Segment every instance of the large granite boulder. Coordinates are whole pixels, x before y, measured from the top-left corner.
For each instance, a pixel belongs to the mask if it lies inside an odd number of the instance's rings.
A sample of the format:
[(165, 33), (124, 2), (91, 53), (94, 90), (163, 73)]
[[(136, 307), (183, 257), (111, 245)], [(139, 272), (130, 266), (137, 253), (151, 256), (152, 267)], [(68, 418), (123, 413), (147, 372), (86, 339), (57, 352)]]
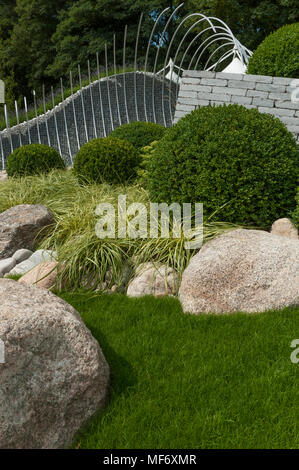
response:
[(29, 205), (26, 204), (13, 207), (0, 214), (0, 259), (10, 258), (16, 251), (22, 248), (32, 250), (36, 243), (36, 238), (41, 230), (43, 228), (54, 223), (54, 217), (48, 208), (42, 205)]
[(183, 273), (179, 296), (184, 311), (197, 314), (201, 312), (205, 313), (248, 312), (260, 312), (272, 309), (280, 309), (288, 306), (299, 305), (299, 241), (271, 234), (263, 231), (238, 229), (222, 235), (206, 244), (191, 260), (189, 265)]
[(5, 344), (5, 363), (0, 365), (0, 448), (62, 448), (70, 445), (75, 434), (97, 410), (102, 408), (106, 403), (109, 384), (109, 367), (97, 342), (84, 324), (78, 313), (68, 304), (47, 290), (25, 285), (8, 279), (0, 279), (0, 338)]
[(162, 265), (158, 265), (151, 263), (145, 263), (137, 268), (135, 276), (129, 284), (127, 291), (127, 295), (130, 297), (140, 297), (146, 295), (153, 295), (157, 297), (165, 296), (175, 294), (177, 286), (177, 275), (172, 268)]

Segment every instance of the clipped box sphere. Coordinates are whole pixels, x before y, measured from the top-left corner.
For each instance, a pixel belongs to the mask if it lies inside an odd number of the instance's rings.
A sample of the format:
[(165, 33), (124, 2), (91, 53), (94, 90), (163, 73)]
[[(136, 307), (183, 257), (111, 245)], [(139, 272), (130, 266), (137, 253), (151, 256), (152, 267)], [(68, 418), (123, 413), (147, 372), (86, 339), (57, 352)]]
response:
[(115, 138), (108, 137), (95, 139), (83, 145), (76, 156), (74, 164), (74, 171), (80, 181), (90, 183), (99, 183), (120, 184), (134, 181), (137, 175), (137, 170), (140, 163), (140, 157), (138, 152), (133, 145), (126, 141)]
[(298, 179), (299, 151), (294, 137), (280, 120), (270, 115), (260, 113), (256, 110), (237, 105), (199, 108), (178, 121), (157, 144), (149, 162), (148, 186), (152, 202), (203, 203), (204, 217), (210, 216), (216, 212), (217, 219), (228, 222), (253, 225), (266, 228), (271, 226), (272, 222), (281, 217), (286, 217), (295, 209), (295, 198)]
[(54, 148), (41, 144), (30, 144), (18, 148), (11, 154), (9, 155), (6, 168), (8, 176), (15, 177), (27, 176), (47, 173), (54, 169), (65, 169), (65, 164), (59, 153)]

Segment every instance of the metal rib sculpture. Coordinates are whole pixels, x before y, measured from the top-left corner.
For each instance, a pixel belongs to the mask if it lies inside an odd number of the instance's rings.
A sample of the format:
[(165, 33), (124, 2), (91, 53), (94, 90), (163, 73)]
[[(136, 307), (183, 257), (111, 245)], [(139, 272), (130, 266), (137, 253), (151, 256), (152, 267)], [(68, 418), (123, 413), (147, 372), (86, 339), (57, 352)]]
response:
[[(84, 143), (94, 138), (108, 136), (112, 130), (123, 124), (135, 121), (148, 121), (158, 123), (168, 127), (172, 125), (183, 70), (211, 70), (220, 71), (234, 59), (238, 59), (244, 70), (252, 53), (237, 40), (228, 26), (218, 18), (208, 17), (199, 13), (193, 13), (186, 16), (177, 24), (177, 14), (182, 7), (183, 3), (172, 11), (169, 7), (164, 9), (155, 20), (147, 43), (143, 67), (138, 67), (138, 57), (144, 14), (140, 15), (137, 31), (133, 71), (127, 72), (126, 48), (128, 33), (127, 25), (125, 29), (123, 42), (120, 46), (122, 50), (122, 73), (117, 73), (117, 53), (116, 38), (114, 34), (112, 54), (108, 54), (107, 43), (104, 49), (104, 77), (101, 78), (99, 53), (96, 54), (96, 78), (92, 79), (90, 61), (87, 62), (88, 77), (86, 86), (83, 86), (80, 64), (78, 67), (79, 90), (74, 93), (73, 74), (69, 73), (69, 82), (70, 96), (64, 100), (65, 93), (62, 77), (60, 81), (60, 90), (61, 102), (56, 106), (53, 87), (51, 87), (52, 109), (48, 112), (44, 85), (42, 92), (42, 114), (38, 115), (37, 97), (33, 90), (33, 119), (29, 120), (27, 98), (24, 96), (24, 110), (20, 112), (15, 101), (15, 117), (9, 114), (6, 105), (4, 105), (6, 128), (0, 132), (0, 169), (4, 169), (8, 155), (18, 147), (32, 143), (42, 143), (56, 148), (64, 159), (67, 165), (72, 165), (77, 152)], [(162, 18), (164, 27), (159, 27)], [(10, 127), (12, 120), (17, 124)], [(171, 37), (168, 30), (173, 30)], [(162, 69), (157, 71), (159, 64)]]

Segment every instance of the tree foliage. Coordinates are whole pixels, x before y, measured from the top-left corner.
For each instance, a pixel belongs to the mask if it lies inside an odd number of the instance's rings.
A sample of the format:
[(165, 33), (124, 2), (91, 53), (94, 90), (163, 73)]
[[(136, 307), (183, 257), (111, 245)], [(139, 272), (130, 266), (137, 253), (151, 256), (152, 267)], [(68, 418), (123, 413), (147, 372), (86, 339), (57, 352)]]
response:
[[(95, 53), (99, 52), (102, 66), (104, 61), (104, 48), (106, 42), (109, 50), (109, 64), (113, 63), (112, 51), (114, 32), (116, 36), (117, 65), (121, 66), (123, 59), (123, 34), (126, 24), (128, 28), (126, 55), (126, 64), (131, 65), (134, 60), (137, 27), (141, 11), (144, 17), (138, 52), (138, 63), (142, 65), (146, 52), (147, 42), (155, 20), (165, 7), (170, 7), (171, 12), (181, 1), (179, 0), (83, 0), (0, 0), (1, 11), (0, 22), (0, 42), (1, 46), (0, 71), (0, 78), (13, 77), (17, 85), (14, 89), (15, 96), (26, 94), (30, 98), (32, 89), (39, 90), (44, 82), (46, 85), (58, 83), (61, 75), (65, 75), (70, 69), (74, 70), (78, 63), (85, 64), (87, 59), (91, 60), (92, 67), (95, 67)], [(288, 23), (299, 21), (299, 13), (296, 0), (212, 0), (208, 2), (203, 0), (186, 0), (184, 6), (180, 9), (167, 29), (167, 33), (163, 41), (162, 48), (166, 48), (176, 23), (185, 15), (195, 11), (220, 18), (228, 24), (239, 39), (248, 47), (254, 49), (271, 32)], [(156, 44), (167, 20), (168, 15), (162, 17), (153, 40)]]

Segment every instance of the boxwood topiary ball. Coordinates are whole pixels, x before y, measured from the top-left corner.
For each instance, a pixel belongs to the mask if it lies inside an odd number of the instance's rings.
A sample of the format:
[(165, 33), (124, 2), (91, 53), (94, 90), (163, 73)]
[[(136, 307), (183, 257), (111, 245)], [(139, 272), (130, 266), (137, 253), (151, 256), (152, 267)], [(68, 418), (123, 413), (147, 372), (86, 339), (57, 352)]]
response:
[(162, 138), (166, 130), (166, 128), (158, 124), (153, 123), (149, 122), (144, 122), (132, 122), (128, 124), (125, 124), (115, 129), (109, 136), (112, 137), (126, 140), (132, 144), (135, 148), (139, 150), (144, 147), (151, 144), (154, 141), (156, 141)]
[(149, 163), (148, 178), (148, 186), (152, 202), (204, 203), (204, 216), (210, 216), (217, 210), (216, 219), (228, 222), (253, 225), (267, 228), (278, 218), (287, 216), (295, 208), (295, 197), (298, 178), (299, 150), (294, 137), (280, 120), (270, 115), (260, 113), (256, 110), (237, 105), (199, 108), (178, 121), (156, 145)]
[(119, 184), (126, 183), (135, 179), (137, 175), (137, 170), (139, 166), (141, 158), (138, 152), (132, 144), (124, 140), (108, 137), (95, 139), (82, 146), (76, 156), (74, 164), (74, 171), (81, 182), (100, 183)]
[(280, 77), (299, 78), (299, 62), (298, 58), (299, 42), (299, 23), (295, 23), (293, 24), (284, 26), (267, 36), (261, 44), (257, 47), (249, 61), (247, 73)]
[(59, 153), (54, 148), (41, 144), (30, 144), (18, 148), (11, 154), (9, 155), (6, 168), (7, 174), (12, 177), (25, 176), (47, 173), (53, 169), (65, 169), (65, 164)]

